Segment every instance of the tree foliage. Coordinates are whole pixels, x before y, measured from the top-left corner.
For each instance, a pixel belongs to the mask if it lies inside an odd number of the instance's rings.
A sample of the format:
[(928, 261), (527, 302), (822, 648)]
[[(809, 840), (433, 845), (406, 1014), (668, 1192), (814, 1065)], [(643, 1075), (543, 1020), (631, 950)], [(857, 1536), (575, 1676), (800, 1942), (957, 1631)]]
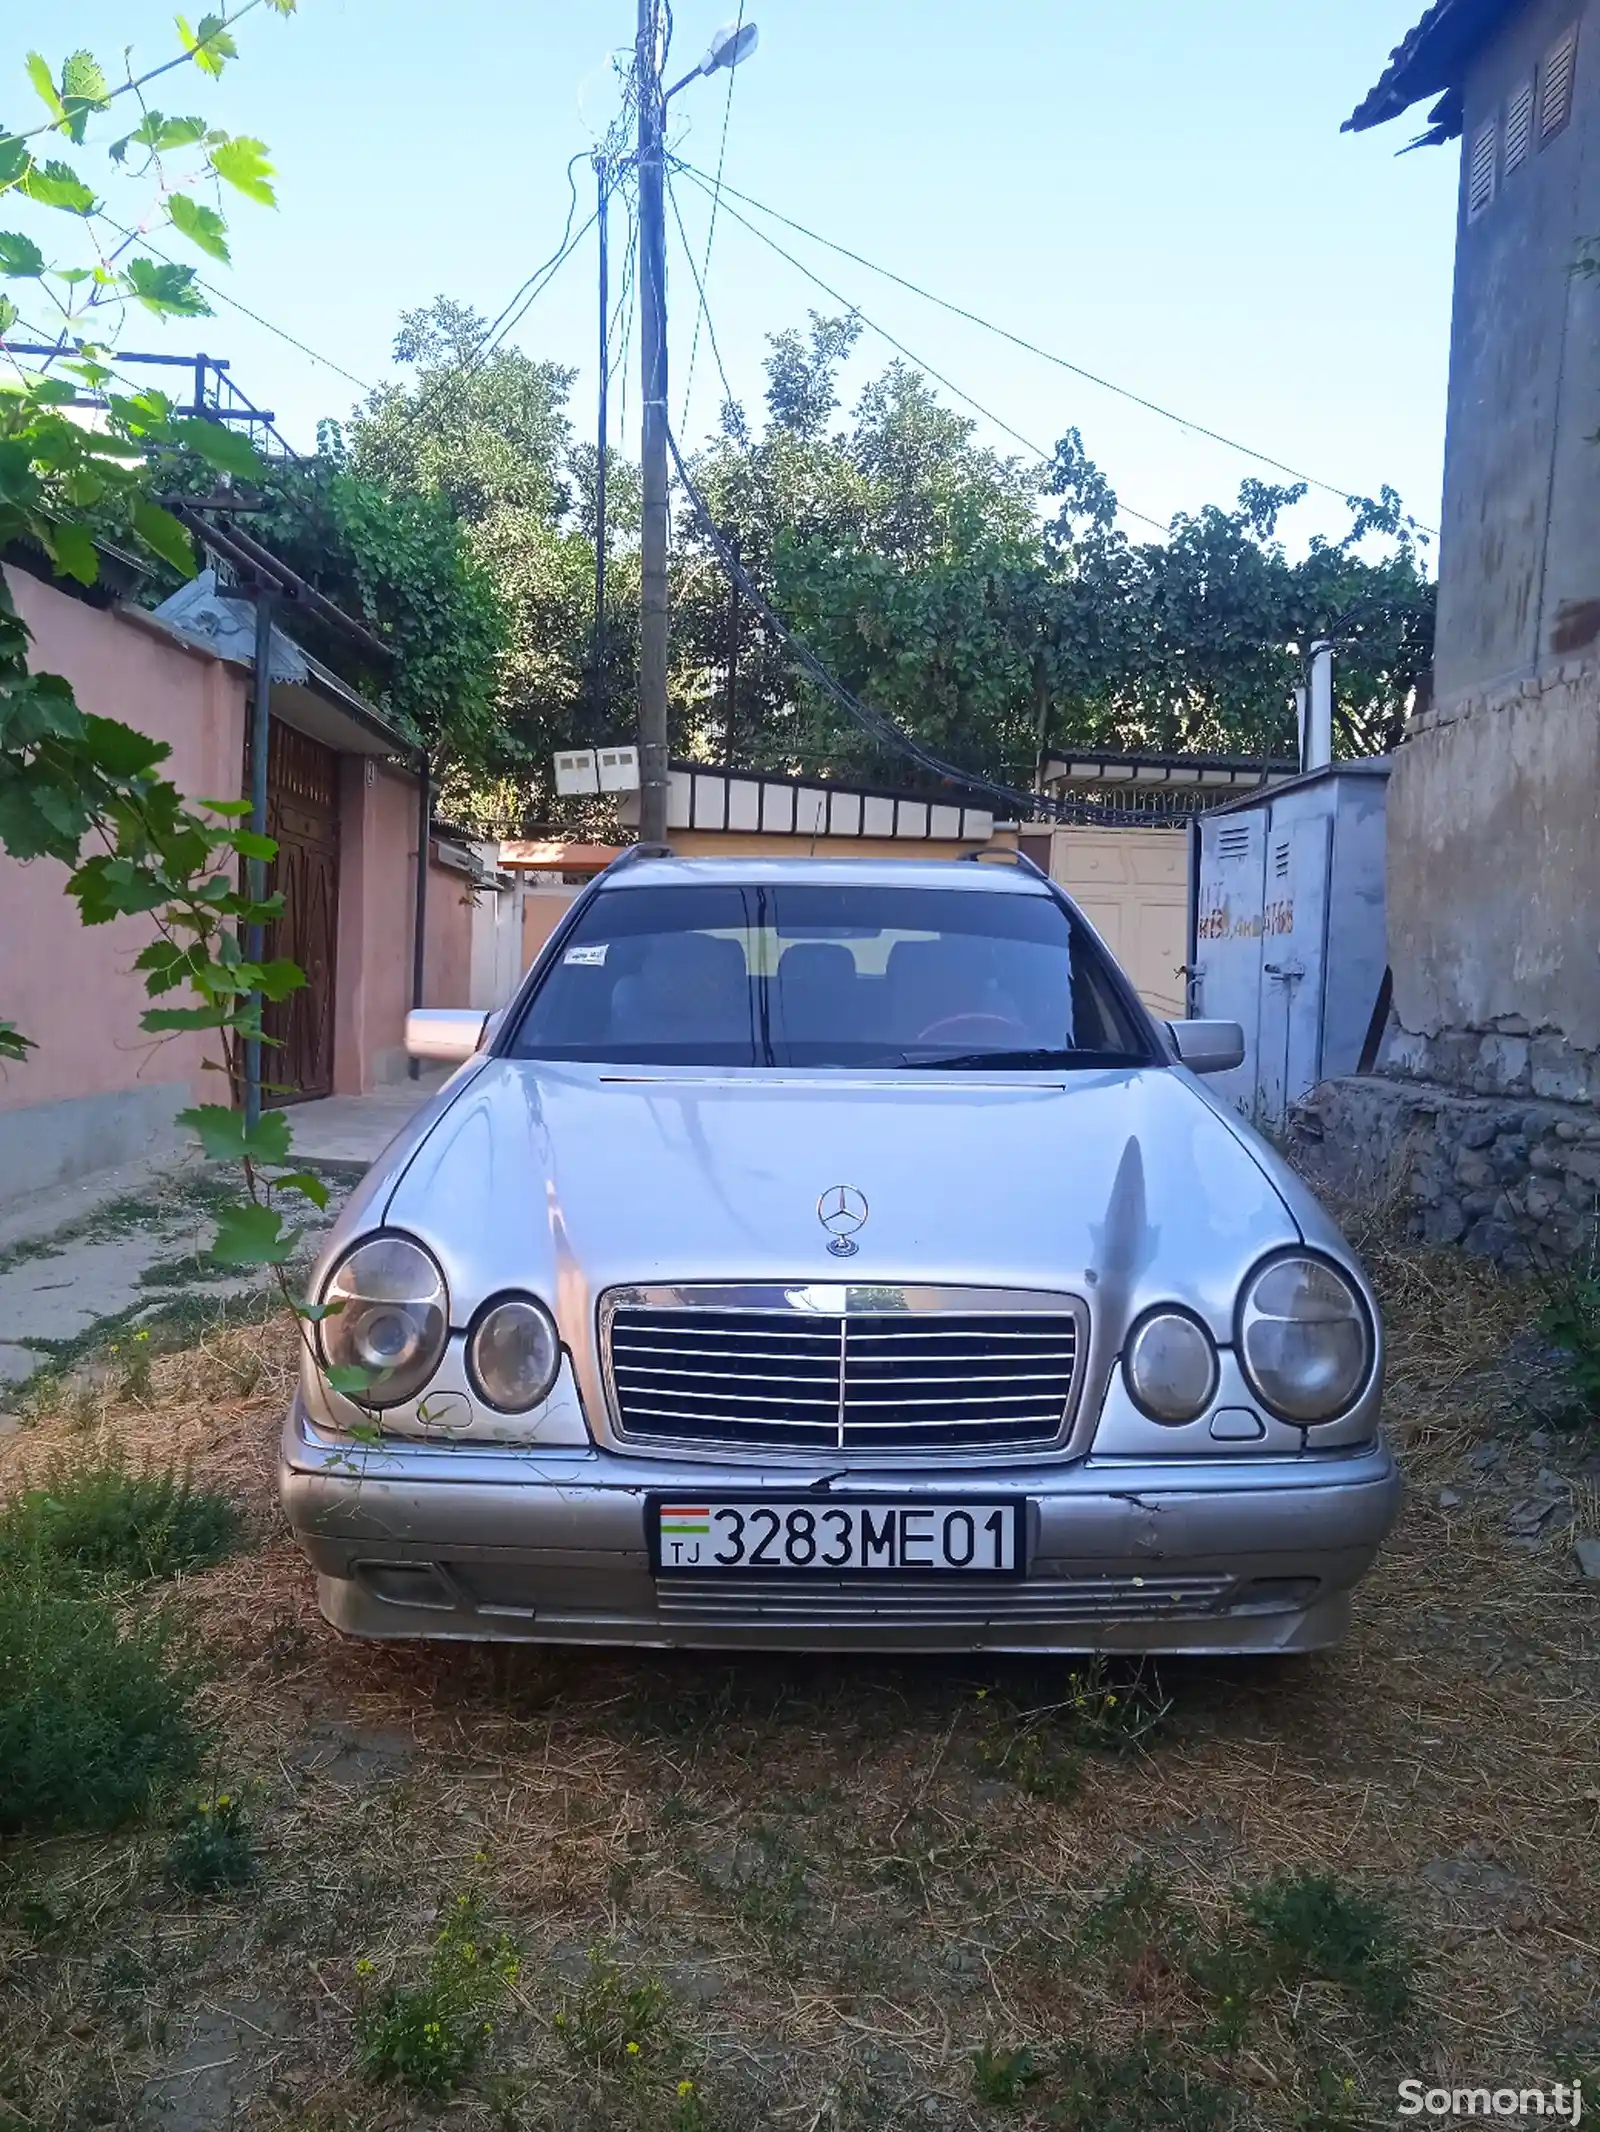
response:
[[(848, 422), (838, 422), (838, 371), (855, 342), (855, 322), (812, 315), (809, 332), (776, 335), (768, 359), (765, 419), (758, 433), (742, 408), (732, 406), (691, 470), (713, 516), (785, 620), (849, 689), (960, 767), (1025, 783), (1049, 746), (1293, 753), (1292, 693), (1314, 639), (1336, 642), (1346, 751), (1365, 752), (1391, 744), (1431, 652), (1433, 590), (1396, 496), (1351, 500), (1350, 531), (1337, 543), (1316, 537), (1291, 561), (1277, 527), (1305, 490), (1244, 482), (1236, 506), (1176, 517), (1167, 540), (1134, 543), (1118, 530), (1116, 494), (1070, 430), (1042, 475), (976, 444), (973, 423), (941, 406), (917, 372), (897, 362), (863, 391)], [(734, 742), (746, 759), (769, 766), (903, 778), (908, 773), (797, 674), (782, 645), (752, 622), (742, 643)], [(727, 659), (724, 575), (702, 530), (687, 513), (680, 521), (691, 557), (676, 624), (681, 745), (720, 747), (717, 672)]]
[(459, 757), (443, 803), (451, 817), (472, 826), (516, 832), (551, 805), (551, 758), (556, 749), (628, 738), (632, 729), (637, 635), (637, 482), (632, 470), (608, 459), (610, 581), (604, 630), (596, 647), (594, 624), (596, 448), (574, 444), (567, 409), (575, 373), (501, 345), (483, 354), (487, 323), (472, 310), (442, 298), (401, 318), (394, 355), (413, 375), (372, 395), (327, 442), (350, 475), (392, 499), (411, 498), (457, 523), (465, 551), (505, 619), (506, 639), (494, 676), (481, 750), (471, 761)]
[[(21, 231), (0, 231), (0, 278), (31, 284), (54, 307), (65, 356), (53, 373), (0, 380), (0, 555), (31, 546), (47, 553), (58, 574), (92, 585), (108, 530), (167, 568), (193, 569), (193, 556), (180, 522), (153, 500), (156, 478), (173, 479), (197, 456), (211, 474), (256, 475), (261, 465), (252, 446), (220, 425), (179, 415), (161, 393), (119, 389), (113, 344), (122, 320), (135, 305), (182, 317), (207, 309), (190, 269), (130, 252), (93, 186), (55, 148), (85, 146), (89, 121), (131, 95), (142, 121), (105, 149), (114, 168), (130, 163), (157, 188), (141, 225), (192, 237), (214, 255), (227, 244), (220, 209), (172, 212), (181, 182), (168, 157), (190, 151), (189, 179), (271, 202), (264, 145), (208, 130), (201, 119), (166, 120), (146, 103), (144, 86), (179, 64), (214, 77), (237, 52), (231, 26), (261, 0), (242, 8), (180, 27), (181, 59), (114, 88), (90, 53), (73, 52), (57, 71), (32, 54), (27, 73), (48, 115), (31, 133), (0, 134), (0, 203), (25, 202), (69, 216), (98, 266), (62, 266)], [(0, 849), (16, 859), (60, 862), (85, 925), (144, 915), (153, 935), (135, 960), (152, 1001), (141, 1022), (151, 1037), (198, 1031), (216, 1045), (229, 1094), (238, 1094), (243, 1044), (262, 1037), (262, 1001), (281, 999), (305, 980), (294, 964), (253, 959), (244, 943), (281, 912), (281, 898), (254, 894), (247, 873), (275, 855), (273, 840), (241, 826), (249, 803), (229, 798), (189, 801), (162, 772), (170, 749), (114, 719), (84, 713), (63, 678), (30, 668), (28, 631), (0, 574)], [(232, 1262), (282, 1266), (293, 1247), (278, 1203), (287, 1192), (325, 1203), (325, 1186), (288, 1166), (289, 1124), (281, 1110), (249, 1122), (224, 1102), (183, 1113), (209, 1153), (242, 1162), (249, 1198), (221, 1212), (216, 1255)], [(80, 386), (104, 395), (101, 423), (76, 422), (66, 410)], [(0, 1020), (0, 1055), (19, 1062), (35, 1047), (23, 1032)], [(0, 335), (12, 331), (21, 309), (7, 296)], [(266, 0), (281, 14), (294, 0)]]

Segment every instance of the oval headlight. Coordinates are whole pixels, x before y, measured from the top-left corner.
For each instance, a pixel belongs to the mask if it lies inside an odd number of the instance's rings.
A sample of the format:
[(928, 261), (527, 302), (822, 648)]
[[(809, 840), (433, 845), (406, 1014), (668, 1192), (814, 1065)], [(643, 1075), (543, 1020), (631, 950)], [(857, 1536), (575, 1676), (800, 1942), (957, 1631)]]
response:
[(492, 1300), (478, 1315), (467, 1344), (467, 1372), (477, 1394), (487, 1405), (504, 1412), (523, 1412), (545, 1400), (559, 1370), (561, 1355), (559, 1336), (550, 1312), (540, 1303), (526, 1296), (507, 1296)]
[(1154, 1421), (1175, 1425), (1192, 1421), (1210, 1404), (1217, 1386), (1219, 1366), (1214, 1342), (1199, 1321), (1175, 1309), (1157, 1308), (1138, 1321), (1127, 1343), (1124, 1366), (1128, 1389), (1136, 1404)]
[(402, 1235), (380, 1234), (358, 1243), (337, 1262), (322, 1289), (320, 1303), (340, 1306), (319, 1321), (318, 1340), (322, 1360), (328, 1368), (361, 1370), (366, 1382), (348, 1395), (361, 1405), (377, 1409), (402, 1404), (414, 1397), (433, 1376), (444, 1353), (449, 1331), (448, 1297), (443, 1276), (431, 1255), (418, 1243)]
[(1249, 1278), (1240, 1296), (1238, 1338), (1240, 1362), (1247, 1381), (1263, 1403), (1285, 1420), (1307, 1425), (1332, 1420), (1350, 1408), (1369, 1377), (1374, 1357), (1374, 1337), (1365, 1303), (1349, 1278), (1330, 1262), (1308, 1256), (1292, 1255), (1270, 1261)]

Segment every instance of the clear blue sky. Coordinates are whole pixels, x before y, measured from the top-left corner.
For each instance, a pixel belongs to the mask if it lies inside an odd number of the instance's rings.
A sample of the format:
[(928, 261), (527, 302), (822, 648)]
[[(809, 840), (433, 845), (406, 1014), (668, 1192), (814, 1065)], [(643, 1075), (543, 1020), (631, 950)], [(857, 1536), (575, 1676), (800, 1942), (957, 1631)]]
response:
[[(1343, 137), (1338, 129), (1419, 9), (1421, 0), (1123, 0), (1002, 0), (958, 7), (932, 0), (747, 0), (762, 42), (734, 85), (725, 173), (739, 187), (1028, 338), (1331, 482), (1369, 489), (1390, 480), (1419, 517), (1437, 524), (1456, 172), (1455, 147), (1395, 158), (1408, 126)], [(257, 10), (241, 28), (242, 60), (198, 102), (219, 124), (266, 139), (280, 171), (277, 213), (236, 203), (234, 270), (202, 268), (249, 305), (368, 381), (386, 375), (395, 315), (444, 291), (492, 316), (558, 237), (566, 203), (565, 167), (616, 108), (609, 57), (632, 39), (634, 0), (539, 0), (442, 7), (395, 0), (306, 0), (288, 23)], [(1074, 423), (1126, 502), (1156, 517), (1231, 497), (1252, 463), (1106, 395), (779, 231), (824, 278), (1018, 430), (1045, 445)], [(143, 343), (227, 354), (250, 397), (277, 410), (290, 440), (309, 446), (318, 416), (346, 412), (354, 389), (221, 304), (214, 322), (134, 328)], [(727, 219), (711, 257), (710, 299), (734, 388), (758, 399), (763, 336), (829, 301)], [(528, 315), (516, 338), (527, 351), (578, 365), (574, 419), (593, 422), (593, 239)], [(86, 43), (111, 67), (126, 43), (142, 65), (172, 50), (169, 7), (152, 0), (71, 0), (51, 16), (48, 49)], [(693, 83), (672, 107), (681, 153), (714, 166), (728, 76)], [(697, 303), (672, 237), (673, 419), (678, 421)], [(678, 0), (675, 59), (685, 71), (739, 0)], [(720, 388), (702, 339), (685, 442), (712, 421)], [(1295, 532), (1342, 528), (1343, 510), (1329, 497), (1296, 513)], [(0, 81), (20, 81), (22, 25), (0, 38)], [(856, 385), (892, 353), (868, 333), (852, 367)], [(685, 186), (682, 208), (700, 244), (705, 204)], [(19, 112), (29, 92), (11, 86), (0, 109)], [(190, 108), (189, 83), (162, 108)]]

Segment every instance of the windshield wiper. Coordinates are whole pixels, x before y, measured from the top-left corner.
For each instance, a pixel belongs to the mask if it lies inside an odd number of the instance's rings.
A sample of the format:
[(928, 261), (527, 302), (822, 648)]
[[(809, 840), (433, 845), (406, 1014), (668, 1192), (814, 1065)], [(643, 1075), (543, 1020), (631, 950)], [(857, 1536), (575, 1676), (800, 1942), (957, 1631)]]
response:
[(934, 1070), (1035, 1070), (1080, 1069), (1149, 1063), (1141, 1055), (1123, 1051), (1042, 1048), (1005, 1051), (980, 1051), (916, 1058), (907, 1053), (901, 1053), (901, 1063), (910, 1068)]

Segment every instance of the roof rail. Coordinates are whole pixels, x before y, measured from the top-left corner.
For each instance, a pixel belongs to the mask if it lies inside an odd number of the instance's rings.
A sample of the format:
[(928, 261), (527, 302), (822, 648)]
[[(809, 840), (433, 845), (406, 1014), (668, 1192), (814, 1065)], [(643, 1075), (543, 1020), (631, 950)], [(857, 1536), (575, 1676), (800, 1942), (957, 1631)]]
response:
[(603, 874), (614, 872), (643, 860), (661, 858), (671, 858), (678, 856), (667, 843), (639, 842), (626, 848), (603, 870)]
[(961, 854), (962, 860), (976, 863), (1005, 861), (1027, 871), (1048, 883), (1052, 877), (1028, 855), (1014, 847), (1001, 844), (989, 844), (977, 850)]

